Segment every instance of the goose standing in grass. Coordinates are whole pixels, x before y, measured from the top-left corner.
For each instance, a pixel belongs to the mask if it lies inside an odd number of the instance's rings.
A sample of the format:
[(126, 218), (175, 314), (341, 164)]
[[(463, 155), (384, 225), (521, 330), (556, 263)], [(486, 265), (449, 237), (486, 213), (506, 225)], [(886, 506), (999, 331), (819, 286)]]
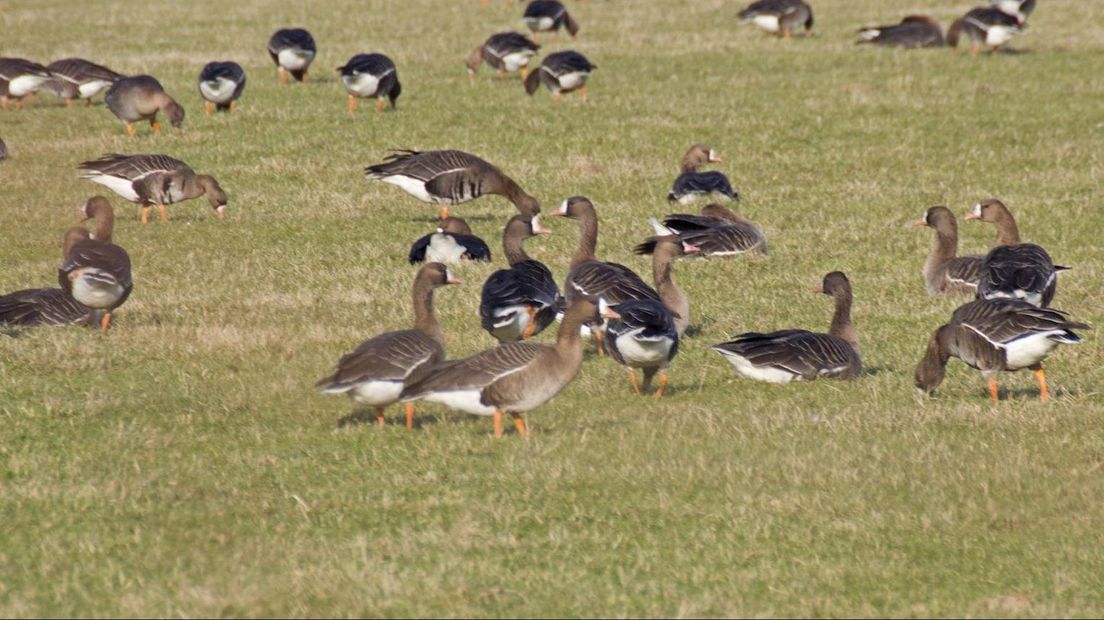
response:
[[(101, 326), (104, 315), (103, 311), (87, 307), (80, 303), (64, 288), (41, 288), (20, 290), (0, 296), (0, 328), (13, 328), (30, 327), (43, 325), (52, 326), (74, 325)], [(63, 243), (63, 258), (76, 243), (89, 238), (88, 231), (80, 227), (74, 227), (66, 232)]]
[(943, 206), (933, 206), (926, 211), (925, 217), (912, 224), (917, 227), (931, 227), (935, 232), (931, 248), (923, 266), (923, 275), (926, 289), (929, 295), (947, 294), (976, 294), (982, 264), (985, 257), (976, 255), (957, 257), (958, 238), (957, 223), (952, 211)]
[(198, 86), (204, 101), (204, 109), (208, 115), (215, 111), (225, 111), (232, 112), (245, 87), (246, 79), (244, 70), (238, 63), (229, 61), (207, 63), (201, 71), (198, 81)]
[(470, 80), (474, 81), (480, 65), (484, 62), (496, 70), (498, 79), (503, 79), (506, 73), (519, 72), (522, 80), (526, 79), (528, 72), (528, 64), (531, 58), (536, 54), (540, 47), (537, 43), (517, 32), (505, 32), (492, 35), (482, 45), (478, 46), (470, 53), (465, 62), (468, 70)]
[(533, 0), (527, 5), (522, 19), (533, 35), (533, 40), (537, 41), (537, 32), (549, 32), (558, 33), (561, 28), (565, 28), (574, 40), (580, 27), (559, 0)]
[(795, 31), (803, 26), (807, 33), (812, 29), (814, 22), (812, 10), (808, 4), (801, 0), (757, 0), (741, 11), (738, 16), (742, 23), (752, 23), (761, 29), (772, 34), (776, 34), (785, 39), (790, 39)]
[(384, 162), (366, 167), (366, 179), (379, 180), (398, 186), (411, 195), (427, 203), (440, 205), (440, 220), (449, 217), (448, 207), (473, 200), (485, 194), (495, 194), (507, 197), (523, 215), (533, 216), (541, 213), (538, 201), (527, 193), (515, 182), (492, 164), (474, 155), (465, 152), (453, 150), (421, 151), (399, 150), (386, 157)]
[(987, 46), (991, 53), (995, 52), (1014, 36), (1022, 32), (1024, 25), (1017, 16), (1008, 14), (994, 6), (975, 8), (968, 12), (964, 17), (953, 22), (947, 33), (947, 43), (953, 48), (957, 47), (960, 37), (964, 34), (970, 41), (972, 54), (977, 56), (982, 45)]
[[(431, 262), (420, 268), (414, 280), (413, 291), (414, 328), (383, 333), (363, 342), (352, 352), (341, 357), (333, 374), (320, 380), (316, 385), (325, 393), (346, 394), (358, 405), (370, 409), (358, 411), (342, 419), (340, 425), (368, 421), (371, 411), (380, 427), (385, 424), (384, 412), (386, 407), (397, 402), (403, 389), (427, 377), (431, 369), (445, 360), (444, 337), (433, 307), (434, 290), (446, 285), (463, 283), (442, 264)], [(406, 427), (412, 430), (414, 410), (412, 403), (406, 403)]]
[(75, 235), (67, 236), (63, 263), (58, 272), (58, 279), (63, 289), (82, 305), (105, 312), (100, 323), (103, 331), (109, 329), (112, 312), (126, 301), (133, 289), (130, 258), (125, 250), (112, 242), (114, 215), (110, 204), (104, 197), (96, 196), (87, 201), (80, 209), (86, 219), (94, 219), (96, 226), (94, 234), (89, 239), (86, 231), (77, 228)]
[[(604, 338), (606, 347), (615, 361), (626, 367), (630, 383), (636, 394), (649, 393), (654, 376), (659, 373), (659, 386), (654, 394), (655, 399), (662, 397), (668, 382), (667, 368), (678, 351), (680, 336), (676, 327), (674, 314), (662, 303), (650, 299), (626, 301), (611, 307), (620, 318), (608, 322)], [(643, 377), (642, 383), (638, 383), (635, 373), (636, 368), (642, 369)]]
[(859, 40), (855, 42), (861, 44), (866, 43), (891, 47), (914, 48), (940, 47), (945, 44), (942, 30), (938, 22), (926, 15), (908, 15), (899, 24), (868, 27), (858, 30)]
[(524, 83), (525, 90), (530, 96), (534, 94), (538, 88), (542, 84), (552, 92), (554, 100), (560, 101), (563, 93), (578, 91), (583, 101), (587, 101), (586, 83), (590, 73), (598, 67), (592, 64), (588, 59), (578, 52), (569, 50), (551, 54), (545, 57), (537, 70), (529, 74)]
[(1039, 245), (1020, 242), (1019, 232), (1013, 217), (1005, 205), (997, 199), (988, 199), (975, 205), (974, 210), (966, 216), (966, 220), (979, 220), (997, 225), (998, 237), (993, 247), (981, 264), (977, 293), (978, 297), (987, 299), (1002, 298), (1023, 299), (1036, 306), (1048, 307), (1056, 292), (1057, 272), (1069, 268), (1055, 266), (1048, 252)]
[(503, 236), (503, 251), (511, 268), (495, 271), (485, 282), (481, 293), (480, 316), (482, 327), (500, 342), (511, 342), (527, 339), (541, 332), (554, 321), (559, 309), (560, 292), (551, 272), (544, 264), (529, 257), (523, 246), (525, 240), (534, 236), (550, 233), (540, 223), (540, 216), (514, 215), (506, 225)]
[(24, 98), (32, 95), (52, 77), (50, 71), (42, 65), (22, 58), (8, 58), (0, 57), (0, 108), (8, 111), (9, 99), (15, 99), (15, 110), (22, 110)]
[(1082, 338), (1072, 330), (1090, 328), (1087, 324), (1069, 320), (1066, 314), (1056, 310), (1037, 307), (1019, 299), (975, 300), (956, 309), (950, 322), (933, 331), (926, 351), (915, 372), (915, 384), (922, 395), (928, 395), (943, 382), (947, 362), (953, 356), (980, 371), (987, 384), (991, 400), (999, 401), (999, 389), (996, 377), (1001, 371), (1015, 371), (1028, 368), (1034, 371), (1039, 387), (1041, 400), (1048, 400), (1049, 394), (1042, 362), (1058, 345), (1080, 343)]
[(271, 58), (278, 68), (278, 79), (281, 84), (287, 84), (289, 72), (296, 81), (303, 82), (309, 81), (308, 71), (317, 51), (314, 39), (307, 30), (299, 28), (277, 30), (268, 41), (267, 49)]
[(166, 205), (172, 204), (206, 195), (209, 203), (220, 219), (224, 218), (227, 204), (227, 196), (214, 178), (208, 175), (197, 175), (185, 162), (160, 154), (142, 154), (136, 155), (106, 154), (99, 159), (82, 162), (77, 168), (84, 171), (80, 177), (104, 185), (123, 198), (141, 206), (141, 223), (148, 223), (150, 206), (158, 205), (162, 221), (168, 221)]
[(726, 358), (741, 376), (771, 383), (783, 383), (820, 378), (854, 379), (860, 375), (862, 367), (858, 346), (857, 334), (851, 321), (852, 288), (844, 273), (836, 271), (826, 275), (815, 291), (833, 296), (835, 304), (835, 313), (828, 333), (818, 333), (797, 329), (789, 329), (766, 333), (751, 332), (738, 335), (731, 341), (711, 347)]
[(739, 195), (732, 187), (727, 177), (719, 171), (699, 171), (701, 166), (712, 163), (721, 163), (722, 161), (711, 147), (701, 144), (693, 144), (685, 155), (681, 164), (681, 172), (674, 182), (667, 198), (669, 202), (678, 202), (684, 205), (702, 198), (731, 200), (738, 200)]
[(44, 85), (57, 96), (66, 99), (66, 107), (71, 107), (75, 99), (84, 99), (90, 107), (93, 97), (107, 89), (122, 75), (104, 66), (79, 58), (67, 58), (51, 63), (46, 67), (53, 77)]
[(409, 262), (413, 264), (427, 261), (445, 263), (456, 263), (463, 259), (479, 261), (491, 261), (491, 250), (481, 238), (471, 234), (471, 230), (465, 220), (455, 217), (448, 217), (440, 222), (436, 232), (419, 238), (412, 246), (408, 256)]
[(653, 263), (653, 279), (655, 287), (661, 301), (672, 313), (677, 332), (680, 337), (685, 333), (690, 323), (690, 306), (688, 298), (675, 282), (673, 274), (673, 262), (682, 256), (700, 254), (700, 249), (682, 240), (671, 231), (665, 229), (664, 234), (651, 237), (635, 247), (633, 252), (639, 255), (652, 255)]
[[(521, 415), (549, 401), (573, 380), (580, 369), (583, 355), (580, 328), (584, 323), (598, 320), (598, 307), (593, 299), (578, 296), (566, 310), (554, 344), (541, 344), (530, 341), (505, 343), (463, 359), (446, 362), (431, 370), (428, 377), (404, 389), (400, 397), (403, 402), (422, 399), (472, 414), (493, 417), (494, 437), (502, 437), (502, 418), (504, 413), (511, 414), (519, 436), (526, 436), (529, 432)], [(614, 312), (607, 309), (607, 318), (618, 318)]]
[(395, 64), (389, 57), (378, 53), (356, 54), (344, 65), (337, 68), (344, 86), (348, 93), (348, 113), (353, 114), (356, 108), (357, 98), (364, 97), (377, 99), (377, 111), (382, 112), (388, 100), (393, 110), (396, 106), (396, 102), (402, 91)]
[(126, 124), (127, 136), (134, 136), (135, 130), (132, 123), (144, 120), (148, 121), (153, 132), (160, 133), (161, 127), (157, 119), (158, 112), (162, 112), (179, 134), (185, 117), (184, 108), (168, 95), (158, 80), (148, 75), (118, 78), (112, 85), (105, 96), (105, 102), (112, 113)]
[(753, 253), (765, 255), (769, 252), (764, 234), (750, 220), (721, 205), (713, 203), (701, 208), (701, 215), (685, 214), (672, 214), (665, 217), (661, 225), (653, 219), (650, 220), (657, 235), (676, 233), (681, 240), (698, 248), (702, 257), (722, 257)]

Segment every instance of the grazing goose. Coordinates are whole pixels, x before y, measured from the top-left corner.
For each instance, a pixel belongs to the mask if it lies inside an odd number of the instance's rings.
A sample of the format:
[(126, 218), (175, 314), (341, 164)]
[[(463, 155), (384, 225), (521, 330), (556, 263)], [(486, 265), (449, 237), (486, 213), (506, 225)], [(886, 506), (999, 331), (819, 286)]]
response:
[[(505, 343), (463, 359), (444, 363), (431, 370), (428, 377), (404, 389), (400, 397), (403, 401), (423, 399), (444, 404), (448, 407), (476, 415), (492, 416), (495, 437), (502, 437), (502, 413), (510, 413), (520, 436), (529, 434), (521, 414), (545, 404), (572, 381), (580, 368), (583, 356), (580, 329), (584, 322), (598, 319), (598, 308), (592, 299), (577, 297), (568, 308), (553, 345), (540, 344), (529, 341)], [(617, 318), (614, 312), (607, 310), (609, 318)]]
[(0, 108), (7, 111), (9, 99), (15, 99), (15, 108), (18, 110), (22, 109), (24, 98), (33, 94), (51, 78), (51, 73), (47, 68), (37, 63), (21, 58), (0, 58)]
[(551, 272), (544, 264), (529, 257), (524, 250), (523, 243), (527, 238), (550, 233), (539, 223), (540, 216), (514, 215), (507, 224), (503, 236), (503, 249), (510, 268), (496, 271), (485, 282), (481, 293), (480, 316), (482, 327), (500, 342), (510, 342), (527, 339), (541, 332), (554, 321), (559, 308), (560, 292)]
[(537, 32), (553, 32), (557, 34), (560, 28), (566, 28), (571, 37), (575, 38), (579, 29), (578, 24), (567, 11), (563, 4), (557, 0), (533, 0), (527, 5), (522, 19), (533, 34), (533, 40), (537, 41)]
[(110, 325), (112, 311), (126, 301), (133, 289), (130, 258), (125, 250), (111, 242), (114, 218), (112, 207), (104, 197), (96, 196), (85, 203), (80, 209), (87, 219), (95, 219), (96, 229), (91, 239), (83, 228), (72, 229), (66, 239), (63, 263), (58, 272), (59, 283), (75, 300), (87, 307), (104, 311), (100, 326), (105, 332)]
[(148, 223), (150, 205), (157, 205), (163, 222), (168, 220), (165, 206), (206, 195), (209, 203), (220, 219), (224, 218), (228, 197), (214, 178), (208, 175), (197, 175), (186, 163), (161, 154), (145, 154), (133, 155), (107, 154), (99, 159), (82, 162), (77, 168), (85, 171), (79, 177), (104, 185), (125, 199), (141, 206), (141, 220), (143, 224)]
[(73, 325), (98, 326), (102, 323), (103, 311), (89, 308), (79, 303), (65, 290), (58, 288), (42, 288), (21, 290), (0, 296), (0, 328), (9, 328), (30, 327), (42, 325), (53, 326)]
[(1036, 4), (1036, 0), (989, 0), (990, 5), (1006, 13), (1015, 17), (1022, 25), (1034, 9)]
[(400, 150), (386, 157), (383, 163), (366, 167), (366, 179), (379, 180), (398, 186), (408, 193), (425, 202), (440, 205), (440, 219), (448, 218), (448, 206), (465, 203), (486, 194), (495, 194), (507, 197), (523, 215), (533, 216), (540, 213), (540, 206), (536, 199), (529, 195), (515, 182), (490, 163), (469, 153), (453, 150), (426, 151)]
[(463, 219), (450, 216), (440, 222), (436, 232), (419, 238), (412, 246), (408, 257), (411, 264), (427, 261), (446, 263), (456, 263), (463, 259), (482, 261), (491, 261), (490, 249), (483, 240), (471, 234), (471, 229)]
[(963, 32), (971, 43), (971, 54), (977, 55), (982, 45), (988, 46), (991, 53), (996, 51), (1014, 36), (1021, 33), (1025, 26), (1017, 16), (1011, 15), (994, 6), (973, 8), (964, 17), (953, 22), (947, 33), (947, 43), (953, 48), (957, 47), (960, 36)]
[(975, 205), (973, 212), (966, 216), (966, 220), (979, 220), (995, 224), (998, 230), (998, 237), (993, 248), (985, 258), (981, 267), (977, 295), (984, 299), (1003, 298), (1023, 299), (1037, 306), (1048, 307), (1056, 292), (1057, 273), (1068, 268), (1055, 265), (1045, 249), (1035, 244), (1020, 242), (1019, 232), (1013, 217), (1005, 205), (997, 199), (988, 199)]
[(246, 85), (246, 78), (244, 70), (238, 63), (229, 61), (207, 63), (199, 74), (198, 85), (201, 94), (204, 100), (204, 109), (208, 115), (217, 110), (232, 112)]
[(94, 96), (107, 89), (122, 75), (108, 68), (80, 58), (68, 58), (51, 63), (46, 67), (53, 77), (43, 85), (56, 95), (66, 100), (66, 107), (71, 107), (75, 99), (84, 99), (90, 107)]
[(976, 255), (956, 257), (958, 243), (957, 222), (952, 212), (944, 206), (933, 206), (926, 211), (925, 217), (912, 224), (918, 227), (931, 227), (935, 233), (929, 254), (923, 265), (923, 273), (926, 289), (929, 295), (949, 294), (965, 294), (972, 295), (976, 294), (982, 264), (985, 257)]
[(484, 62), (496, 70), (498, 79), (503, 79), (506, 72), (519, 72), (522, 80), (526, 79), (528, 72), (528, 63), (540, 48), (538, 44), (518, 32), (504, 32), (492, 35), (481, 45), (477, 47), (470, 53), (465, 62), (468, 70), (470, 80), (474, 81), (479, 66)]
[(588, 100), (585, 85), (592, 70), (598, 68), (579, 52), (569, 50), (550, 54), (544, 58), (539, 68), (528, 76), (524, 82), (525, 90), (530, 96), (534, 94), (538, 87), (542, 84), (552, 92), (554, 100), (560, 101), (562, 94), (578, 90), (583, 101)]
[(1042, 362), (1059, 344), (1080, 344), (1081, 338), (1072, 330), (1090, 328), (1087, 324), (1068, 320), (1065, 313), (1052, 309), (1040, 308), (1019, 299), (975, 300), (956, 309), (950, 322), (933, 331), (926, 352), (915, 372), (915, 384), (922, 395), (928, 395), (942, 383), (948, 358), (955, 357), (981, 372), (986, 381), (992, 402), (999, 401), (999, 388), (995, 376), (1002, 371), (1014, 371), (1026, 368), (1032, 369), (1038, 381), (1041, 401), (1049, 398)]
[[(627, 368), (629, 379), (635, 394), (650, 393), (653, 377), (659, 372), (659, 386), (654, 395), (656, 399), (662, 397), (668, 382), (667, 368), (678, 351), (680, 336), (676, 328), (674, 314), (662, 303), (648, 299), (626, 301), (611, 307), (620, 318), (608, 322), (605, 334), (605, 345), (613, 359)], [(643, 369), (642, 385), (637, 383), (635, 368)]]
[(738, 16), (742, 23), (753, 23), (761, 29), (778, 35), (785, 39), (790, 39), (794, 31), (801, 27), (807, 32), (811, 31), (814, 21), (812, 10), (808, 4), (801, 0), (757, 0), (741, 11)]
[(945, 44), (941, 27), (934, 19), (925, 15), (911, 15), (905, 17), (899, 24), (880, 26), (866, 27), (858, 31), (859, 39), (856, 44), (866, 43), (891, 47), (914, 48), (941, 47)]
[(739, 196), (723, 173), (716, 171), (698, 172), (701, 166), (710, 163), (721, 163), (721, 159), (717, 157), (713, 149), (703, 144), (693, 144), (684, 156), (681, 166), (681, 173), (675, 180), (667, 198), (669, 202), (678, 202), (685, 205), (701, 198), (738, 200)]
[(337, 68), (344, 86), (348, 94), (348, 113), (353, 114), (356, 108), (357, 97), (377, 98), (377, 111), (382, 112), (387, 102), (395, 109), (397, 100), (402, 91), (394, 62), (387, 56), (377, 53), (355, 55), (344, 65)]
[(270, 57), (278, 68), (278, 79), (281, 84), (288, 84), (288, 72), (297, 81), (308, 82), (308, 69), (315, 56), (317, 50), (314, 39), (308, 31), (298, 28), (279, 30), (272, 35), (267, 46)]
[(817, 333), (796, 329), (781, 330), (769, 333), (744, 333), (729, 342), (711, 347), (726, 357), (739, 374), (752, 379), (773, 383), (787, 383), (793, 381), (812, 380), (820, 377), (850, 379), (858, 377), (862, 369), (857, 336), (850, 317), (852, 298), (851, 286), (844, 273), (836, 271), (826, 275), (821, 286), (814, 290), (833, 296), (835, 303), (835, 313), (828, 333)]
[(185, 115), (184, 108), (165, 92), (161, 84), (154, 78), (148, 75), (139, 75), (130, 77), (123, 77), (116, 80), (108, 90), (105, 99), (107, 106), (115, 116), (125, 123), (128, 136), (134, 136), (135, 130), (132, 123), (144, 120), (148, 121), (152, 130), (158, 134), (162, 128), (157, 120), (158, 111), (163, 112), (178, 134), (182, 132), (181, 128)]
[[(385, 425), (384, 409), (397, 401), (402, 389), (425, 378), (431, 369), (445, 360), (444, 337), (433, 307), (434, 290), (446, 285), (463, 283), (442, 264), (431, 262), (420, 268), (414, 280), (413, 288), (414, 328), (387, 332), (364, 341), (352, 352), (342, 356), (333, 374), (318, 381), (316, 385), (323, 393), (346, 394), (358, 405), (370, 407), (379, 425)], [(367, 421), (369, 412), (362, 410), (343, 418), (340, 425)], [(412, 429), (414, 409), (410, 402), (405, 407), (407, 429)]]
[(690, 323), (690, 305), (687, 297), (674, 281), (673, 272), (673, 262), (681, 256), (699, 254), (701, 249), (681, 239), (671, 231), (667, 230), (663, 234), (651, 237), (635, 247), (633, 252), (639, 255), (653, 255), (653, 280), (661, 301), (673, 314), (675, 326), (680, 337), (684, 334)]
[(657, 235), (672, 234), (665, 231), (673, 231), (683, 241), (698, 248), (702, 257), (722, 257), (750, 253), (767, 254), (768, 250), (767, 243), (764, 235), (751, 221), (723, 206), (713, 203), (701, 208), (701, 215), (683, 214), (672, 214), (665, 217), (661, 225), (653, 219), (651, 220)]

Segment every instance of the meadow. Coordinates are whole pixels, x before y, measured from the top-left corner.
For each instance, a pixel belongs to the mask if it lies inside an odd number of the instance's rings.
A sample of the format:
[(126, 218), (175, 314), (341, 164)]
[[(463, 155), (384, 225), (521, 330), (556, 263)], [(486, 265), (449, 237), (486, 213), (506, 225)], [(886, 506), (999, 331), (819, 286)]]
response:
[[(1104, 613), (1104, 405), (1099, 330), (1104, 323), (1101, 185), (1104, 117), (1104, 2), (1043, 0), (1010, 52), (977, 57), (945, 50), (899, 51), (853, 45), (855, 29), (925, 11), (946, 24), (972, 7), (969, 0), (815, 0), (816, 35), (782, 42), (736, 22), (741, 3), (727, 0), (581, 0), (568, 3), (581, 27), (578, 42), (542, 37), (545, 52), (574, 47), (596, 63), (586, 105), (571, 94), (557, 105), (543, 89), (530, 99), (516, 79), (499, 83), (485, 65), (471, 86), (462, 59), (491, 33), (522, 28), (520, 3), (430, 0), (290, 2), (0, 0), (3, 53), (43, 62), (79, 55), (123, 72), (154, 74), (187, 110), (183, 136), (140, 132), (133, 140), (101, 103), (69, 109), (45, 92), (0, 122), (12, 159), (0, 163), (0, 292), (54, 284), (62, 233), (78, 221), (77, 205), (106, 189), (77, 179), (76, 164), (106, 152), (164, 152), (218, 178), (230, 197), (227, 220), (219, 221), (203, 199), (170, 207), (171, 222), (140, 225), (134, 207), (111, 195), (118, 217), (115, 239), (133, 258), (135, 290), (106, 335), (80, 328), (41, 329), (0, 337), (0, 616), (65, 616), (1098, 616)], [(464, 149), (497, 164), (551, 211), (569, 195), (591, 197), (600, 217), (598, 254), (650, 275), (650, 262), (630, 249), (651, 232), (646, 219), (674, 211), (664, 199), (684, 150), (695, 141), (711, 145), (743, 198), (738, 209), (761, 226), (771, 245), (766, 258), (678, 262), (675, 277), (691, 299), (695, 334), (684, 341), (663, 400), (634, 397), (620, 366), (589, 353), (577, 380), (529, 417), (531, 438), (490, 438), (490, 421), (421, 404), (414, 433), (400, 425), (335, 428), (351, 403), (313, 389), (341, 355), (369, 336), (411, 324), (409, 243), (435, 228), (436, 209), (362, 174), (394, 148)], [(1001, 376), (1004, 400), (991, 405), (979, 374), (954, 361), (935, 399), (917, 400), (911, 375), (929, 336), (962, 299), (927, 297), (920, 272), (933, 232), (908, 226), (931, 205), (946, 204), (960, 217), (961, 253), (985, 252), (996, 230), (960, 216), (990, 195), (1007, 203), (1025, 236), (1074, 270), (1062, 276), (1054, 306), (1096, 326), (1081, 346), (1063, 347), (1046, 363), (1054, 400), (1042, 404), (1029, 372)], [(771, 386), (742, 379), (709, 346), (747, 329), (827, 328), (832, 301), (811, 291), (826, 271), (849, 274), (866, 371), (859, 380)], [(478, 323), (479, 288), (501, 259), (501, 226), (515, 210), (505, 199), (490, 197), (455, 208), (492, 247), (495, 262), (456, 267), (467, 283), (436, 295), (450, 357), (464, 356), (494, 344)], [(349, 114), (334, 68), (361, 51), (383, 51), (395, 60), (404, 89), (395, 112)], [(264, 47), (272, 31), (306, 26), (320, 46), (309, 83), (281, 87)], [(195, 80), (205, 62), (232, 59), (243, 65), (249, 78), (238, 112), (205, 116)], [(562, 280), (579, 235), (576, 222), (544, 217), (554, 233), (526, 246)]]

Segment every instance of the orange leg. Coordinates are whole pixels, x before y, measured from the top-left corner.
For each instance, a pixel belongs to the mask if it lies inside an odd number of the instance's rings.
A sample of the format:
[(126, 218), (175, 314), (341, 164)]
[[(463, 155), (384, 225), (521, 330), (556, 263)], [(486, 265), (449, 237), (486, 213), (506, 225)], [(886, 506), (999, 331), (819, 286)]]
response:
[(501, 438), (503, 433), (502, 424), (502, 411), (496, 410), (493, 414), (493, 436), (496, 438)]
[(101, 331), (106, 333), (110, 327), (111, 319), (111, 312), (107, 312), (103, 317), (101, 321)]
[(413, 430), (414, 414), (414, 404), (409, 402), (404, 404), (406, 417), (406, 426), (408, 430)]
[(155, 119), (151, 119), (150, 124), (151, 130), (155, 133), (160, 133), (161, 129), (160, 123)]
[(440, 207), (439, 216), (440, 219), (443, 220), (447, 219), (449, 216), (449, 209), (447, 205)]
[(641, 394), (640, 387), (637, 380), (635, 373), (633, 369), (629, 368), (627, 371), (628, 378), (632, 387), (634, 393), (638, 395)]
[(377, 407), (376, 410), (377, 424), (381, 427), (385, 426), (386, 421), (384, 413), (384, 407)]
[(1049, 401), (1049, 393), (1044, 370), (1041, 367), (1033, 371), (1038, 383), (1040, 392), (1040, 401)]
[(133, 137), (135, 134), (135, 130), (133, 124), (128, 122), (127, 124), (126, 122), (126, 132), (128, 136), (129, 137)]
[(355, 111), (357, 105), (357, 101), (355, 96), (350, 94), (348, 97), (347, 109), (349, 114), (353, 115)]
[(141, 214), (140, 218), (142, 224), (148, 224), (149, 220), (149, 215), (150, 205), (141, 205)]
[(654, 395), (654, 398), (658, 399), (663, 397), (666, 387), (668, 383), (668, 376), (665, 370), (659, 375), (659, 386), (657, 390)]
[(996, 380), (994, 379), (987, 380), (987, 384), (990, 394), (991, 399), (994, 403), (999, 401), (999, 388)]
[(520, 413), (511, 413), (517, 433), (522, 437), (528, 438), (528, 430), (526, 425)]
[(386, 105), (386, 99), (383, 97), (377, 97), (377, 112), (383, 112)]
[(166, 222), (170, 220), (167, 214), (166, 206), (162, 204), (158, 205), (159, 213), (161, 221)]
[(536, 315), (536, 309), (531, 306), (527, 306), (526, 311), (529, 318), (529, 322), (522, 335), (522, 340), (525, 340), (533, 336), (537, 328)]

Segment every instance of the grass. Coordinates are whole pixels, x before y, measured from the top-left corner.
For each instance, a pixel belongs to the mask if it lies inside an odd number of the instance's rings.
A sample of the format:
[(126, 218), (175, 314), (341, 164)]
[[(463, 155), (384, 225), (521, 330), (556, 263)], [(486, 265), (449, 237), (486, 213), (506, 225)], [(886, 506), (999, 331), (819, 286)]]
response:
[[(45, 61), (79, 54), (127, 73), (151, 72), (188, 109), (184, 135), (127, 137), (104, 106), (67, 110), (46, 94), (0, 122), (13, 159), (0, 164), (0, 292), (52, 284), (63, 231), (77, 220), (76, 206), (102, 189), (76, 178), (76, 164), (105, 152), (165, 152), (217, 177), (230, 196), (229, 218), (218, 222), (203, 200), (170, 207), (174, 222), (140, 226), (130, 206), (117, 199), (117, 238), (134, 260), (136, 289), (107, 336), (80, 329), (46, 329), (0, 338), (0, 616), (538, 615), (1097, 616), (1104, 613), (1102, 367), (1096, 332), (1048, 360), (1054, 401), (1040, 404), (1029, 373), (1001, 377), (1008, 398), (991, 406), (978, 374), (954, 362), (936, 400), (914, 400), (911, 375), (929, 334), (959, 302), (925, 296), (920, 271), (931, 233), (906, 226), (933, 203), (963, 213), (982, 197), (999, 196), (1012, 208), (1024, 235), (1076, 270), (1062, 277), (1055, 306), (1097, 326), (1104, 325), (1100, 149), (1104, 6), (1073, 0), (1043, 2), (1011, 53), (987, 57), (855, 47), (853, 29), (923, 10), (947, 23), (970, 2), (925, 0), (907, 7), (873, 0), (816, 0), (817, 36), (785, 43), (734, 24), (739, 2), (571, 2), (582, 28), (576, 47), (597, 64), (586, 106), (573, 97), (556, 106), (545, 90), (528, 99), (518, 83), (496, 83), (486, 67), (472, 88), (461, 61), (491, 32), (520, 27), (520, 6), (471, 2), (326, 2), (74, 3), (60, 0), (0, 1), (5, 53)], [(648, 231), (646, 218), (670, 212), (663, 199), (685, 148), (697, 140), (714, 146), (744, 199), (739, 208), (765, 229), (772, 253), (766, 259), (679, 263), (675, 275), (690, 297), (700, 334), (686, 341), (672, 369), (670, 396), (659, 402), (632, 397), (620, 367), (591, 355), (574, 383), (530, 417), (532, 438), (491, 440), (488, 421), (422, 405), (419, 427), (334, 429), (350, 405), (311, 386), (363, 338), (410, 324), (408, 243), (433, 228), (434, 209), (387, 185), (364, 181), (361, 169), (397, 147), (465, 149), (497, 162), (550, 210), (571, 194), (592, 197), (601, 218), (599, 254), (649, 273), (648, 262), (629, 251)], [(850, 274), (867, 373), (858, 381), (772, 386), (741, 380), (709, 346), (741, 330), (827, 326), (831, 301), (809, 291), (834, 268)], [(438, 292), (450, 356), (463, 356), (493, 344), (477, 323), (479, 285), (501, 262), (498, 240), (511, 206), (495, 196), (455, 209), (495, 248), (496, 264), (460, 266), (466, 285)], [(333, 69), (355, 53), (375, 49), (394, 57), (405, 89), (396, 113), (349, 115)], [(271, 31), (291, 24), (309, 27), (321, 47), (311, 84), (281, 88), (263, 48)], [(249, 75), (240, 113), (204, 117), (195, 79), (204, 62), (236, 59)], [(551, 221), (555, 233), (529, 246), (561, 279), (578, 236), (575, 222)], [(963, 251), (983, 252), (996, 233), (988, 226), (961, 222)]]

